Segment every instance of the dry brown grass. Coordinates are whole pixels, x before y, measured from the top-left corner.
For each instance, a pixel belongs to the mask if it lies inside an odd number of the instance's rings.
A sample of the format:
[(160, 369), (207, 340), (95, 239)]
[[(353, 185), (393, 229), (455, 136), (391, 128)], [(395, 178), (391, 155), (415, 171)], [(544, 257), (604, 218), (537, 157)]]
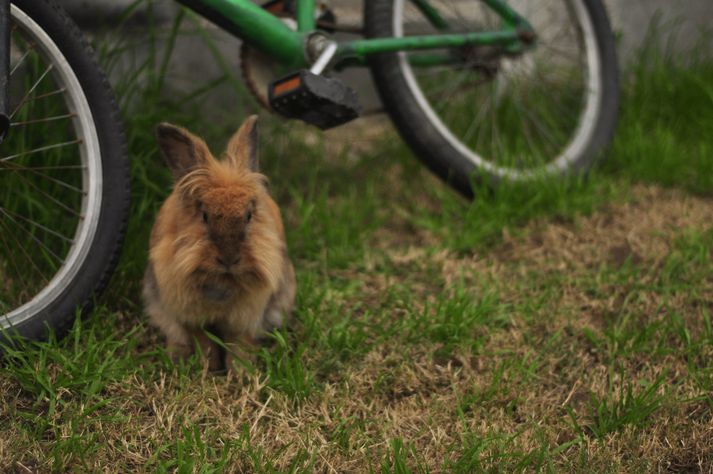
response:
[[(385, 296), (391, 288), (403, 286), (413, 297), (408, 309), (415, 312), (464, 287), (476, 298), (482, 291), (495, 292), (506, 309), (506, 321), (497, 327), (472, 329), (483, 340), (479, 346), (458, 345), (449, 349), (440, 341), (424, 337), (422, 341), (382, 340), (371, 334), (372, 347), (341, 364), (338, 371), (315, 374), (321, 387), (300, 400), (272, 388), (263, 372), (232, 377), (148, 370), (111, 382), (102, 393), (109, 403), (86, 417), (76, 395), (68, 391), (52, 416), (46, 402), (35, 403), (12, 378), (0, 377), (0, 464), (2, 471), (45, 472), (58, 465), (70, 470), (120, 472), (152, 470), (165, 455), (157, 450), (192, 436), (185, 428), (196, 429), (204, 443), (219, 451), (227, 443), (237, 443), (228, 456), (226, 472), (254, 472), (267, 458), (278, 471), (288, 470), (293, 462), (313, 472), (365, 472), (395, 461), (391, 440), (401, 439), (407, 444), (401, 454), (411, 468), (426, 468), (433, 472), (482, 468), (512, 470), (533, 465), (540, 451), (548, 466), (558, 471), (713, 472), (713, 399), (691, 375), (692, 366), (710, 374), (711, 345), (702, 346), (697, 357), (686, 357), (684, 344), (669, 333), (662, 334), (664, 353), (643, 350), (619, 353), (593, 343), (584, 332), (604, 333), (627, 313), (642, 326), (664, 321), (672, 311), (681, 315), (692, 339), (701, 338), (703, 314), (713, 306), (713, 279), (709, 274), (691, 291), (665, 292), (656, 286), (682, 232), (709, 231), (713, 218), (712, 200), (650, 186), (636, 186), (633, 199), (568, 223), (543, 220), (530, 224), (521, 237), (507, 238), (495, 248), (466, 256), (417, 244), (431, 238), (400, 239), (398, 225), (377, 235), (378, 249), (361, 269), (334, 270), (330, 276), (360, 282), (356, 290), (329, 293), (324, 300), (373, 311), (382, 308), (382, 318), (409, 318), (403, 307)], [(630, 382), (664, 378), (656, 393), (665, 397), (643, 425), (628, 425), (598, 438), (590, 433), (592, 395), (618, 400), (618, 389)], [(82, 460), (70, 449), (59, 463), (47, 449), (78, 434), (94, 436), (89, 456)], [(42, 436), (30, 435), (31, 419), (17, 426), (19, 413), (33, 412), (50, 423)], [(317, 366), (322, 354), (307, 351), (302, 359), (305, 366)], [(443, 464), (470, 456), (482, 463), (467, 467)], [(144, 332), (141, 336), (149, 346), (156, 334)], [(639, 271), (620, 274), (627, 266)], [(571, 415), (585, 431), (578, 432)], [(79, 428), (67, 421), (82, 420)]]

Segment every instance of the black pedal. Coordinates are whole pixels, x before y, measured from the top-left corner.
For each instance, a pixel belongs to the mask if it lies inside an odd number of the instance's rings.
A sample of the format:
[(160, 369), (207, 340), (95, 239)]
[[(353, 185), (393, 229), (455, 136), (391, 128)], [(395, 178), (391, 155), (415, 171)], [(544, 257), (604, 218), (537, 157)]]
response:
[(271, 107), (279, 113), (289, 118), (298, 119), (324, 130), (344, 124), (358, 117), (360, 108), (358, 94), (339, 80), (316, 75), (307, 70), (301, 70), (269, 84), (269, 98)]

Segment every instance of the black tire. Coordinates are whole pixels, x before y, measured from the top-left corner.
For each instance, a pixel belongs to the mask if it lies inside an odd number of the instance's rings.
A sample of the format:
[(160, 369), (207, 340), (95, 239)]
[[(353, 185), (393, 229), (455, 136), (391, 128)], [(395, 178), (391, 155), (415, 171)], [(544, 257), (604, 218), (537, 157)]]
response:
[(103, 180), (98, 208), (98, 219), (93, 237), (86, 245), (88, 252), (83, 259), (78, 260), (79, 269), (68, 284), (42, 308), (27, 318), (11, 325), (4, 335), (0, 324), (0, 339), (11, 333), (27, 339), (45, 339), (50, 329), (60, 337), (68, 331), (77, 315), (85, 313), (90, 310), (94, 298), (106, 287), (118, 260), (128, 219), (130, 195), (130, 175), (126, 141), (121, 124), (120, 116), (107, 80), (95, 61), (93, 51), (80, 31), (66, 13), (53, 0), (12, 0), (12, 5), (33, 20), (52, 40), (65, 58), (76, 77), (89, 107), (100, 150), (101, 175)]
[[(409, 88), (405, 74), (400, 64), (398, 52), (371, 56), (369, 63), (374, 81), (383, 104), (400, 134), (419, 159), (434, 173), (464, 195), (473, 196), (472, 184), (487, 181), (487, 185), (495, 185), (503, 179), (503, 175), (478, 168), (475, 163), (455, 147), (434, 125)], [(593, 26), (599, 53), (603, 93), (599, 101), (600, 112), (584, 150), (569, 163), (569, 168), (551, 174), (561, 175), (583, 173), (591, 167), (611, 142), (617, 124), (619, 104), (619, 84), (617, 59), (614, 39), (604, 5), (598, 0), (582, 0)], [(364, 13), (365, 33), (368, 38), (394, 37), (395, 0), (366, 0)]]

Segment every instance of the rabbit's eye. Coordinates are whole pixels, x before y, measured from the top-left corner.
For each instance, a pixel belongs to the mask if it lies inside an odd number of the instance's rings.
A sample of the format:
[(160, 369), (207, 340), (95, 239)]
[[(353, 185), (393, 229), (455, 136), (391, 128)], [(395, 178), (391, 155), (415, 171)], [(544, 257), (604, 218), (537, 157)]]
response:
[(207, 224), (208, 222), (208, 214), (205, 212), (202, 213), (203, 222)]
[(252, 218), (252, 211), (249, 211), (246, 216), (246, 222), (250, 222)]

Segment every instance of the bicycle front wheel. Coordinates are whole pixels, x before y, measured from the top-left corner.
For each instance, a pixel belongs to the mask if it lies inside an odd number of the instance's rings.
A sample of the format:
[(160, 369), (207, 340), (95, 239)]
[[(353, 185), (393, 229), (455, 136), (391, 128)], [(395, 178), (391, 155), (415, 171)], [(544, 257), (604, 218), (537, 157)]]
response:
[(0, 336), (15, 333), (25, 338), (43, 338), (49, 329), (61, 334), (67, 330), (77, 313), (88, 308), (92, 299), (106, 284), (117, 260), (128, 214), (129, 192), (129, 169), (125, 141), (108, 83), (93, 60), (92, 51), (77, 28), (60, 8), (50, 0), (12, 0), (9, 94), (11, 126), (6, 139), (0, 146)]
[[(525, 181), (540, 177), (582, 172), (588, 169), (611, 141), (617, 120), (619, 97), (618, 72), (614, 39), (604, 7), (599, 0), (515, 0), (509, 4), (530, 22), (536, 34), (534, 46), (518, 51), (482, 46), (471, 46), (442, 51), (406, 52), (377, 55), (371, 58), (370, 66), (382, 101), (399, 132), (421, 160), (433, 171), (463, 193), (472, 194), (473, 177), (495, 184), (502, 180)], [(366, 35), (371, 38), (435, 34), (443, 32), (424, 17), (422, 3), (405, 0), (372, 0), (365, 3)], [(480, 0), (432, 0), (428, 3), (436, 9), (447, 25), (447, 32), (497, 31), (502, 28), (501, 19)], [(424, 60), (429, 57), (450, 58), (437, 64)]]

